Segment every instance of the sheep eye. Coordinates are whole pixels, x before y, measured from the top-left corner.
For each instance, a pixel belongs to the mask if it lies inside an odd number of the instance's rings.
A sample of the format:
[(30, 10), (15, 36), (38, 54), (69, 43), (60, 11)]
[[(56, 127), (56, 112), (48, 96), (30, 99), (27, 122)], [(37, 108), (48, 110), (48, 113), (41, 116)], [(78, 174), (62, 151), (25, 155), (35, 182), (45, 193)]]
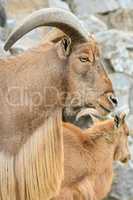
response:
[(88, 62), (89, 61), (88, 57), (79, 57), (79, 60), (82, 62)]

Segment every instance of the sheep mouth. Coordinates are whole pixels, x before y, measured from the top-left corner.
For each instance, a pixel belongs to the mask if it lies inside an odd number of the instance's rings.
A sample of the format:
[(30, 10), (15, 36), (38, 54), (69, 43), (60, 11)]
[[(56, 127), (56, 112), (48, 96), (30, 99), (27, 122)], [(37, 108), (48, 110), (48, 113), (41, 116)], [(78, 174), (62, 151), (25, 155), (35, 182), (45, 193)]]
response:
[(99, 105), (104, 111), (108, 113), (113, 112), (111, 110), (100, 104)]
[[(77, 117), (78, 113), (82, 112), (82, 110), (91, 109), (96, 110), (96, 108), (91, 104), (92, 105), (79, 106), (71, 107), (71, 112), (67, 112), (66, 108), (64, 108), (63, 113), (63, 121), (65, 122), (69, 122), (74, 124), (78, 126), (78, 122)], [(80, 116), (82, 117), (82, 121), (84, 120), (88, 120), (89, 123), (89, 119), (91, 122), (91, 116), (90, 118), (89, 114), (85, 114), (87, 115), (82, 116), (84, 117)]]
[[(98, 102), (98, 107), (93, 105), (94, 104), (86, 104), (83, 106), (79, 106), (71, 107), (70, 112), (69, 111), (68, 113), (66, 108), (64, 108), (63, 113), (63, 121), (68, 122), (72, 122), (72, 123), (76, 121), (78, 122), (78, 118), (80, 118), (80, 114), (78, 113), (81, 113), (81, 117), (87, 118), (85, 117), (90, 116), (92, 116), (100, 120), (104, 120), (102, 119), (105, 118), (108, 114), (112, 112), (112, 110), (106, 107), (99, 103)], [(98, 108), (99, 106), (105, 113), (106, 114), (102, 115)], [(85, 113), (84, 111), (85, 109)]]
[(99, 120), (104, 119), (100, 115), (97, 110), (94, 106), (86, 106), (84, 107), (76, 107), (72, 110), (75, 112), (71, 115), (70, 115), (65, 111), (67, 110), (64, 110), (63, 115), (63, 120), (64, 122), (68, 122), (73, 124), (81, 128), (82, 129), (90, 128), (93, 124), (93, 117), (98, 119)]

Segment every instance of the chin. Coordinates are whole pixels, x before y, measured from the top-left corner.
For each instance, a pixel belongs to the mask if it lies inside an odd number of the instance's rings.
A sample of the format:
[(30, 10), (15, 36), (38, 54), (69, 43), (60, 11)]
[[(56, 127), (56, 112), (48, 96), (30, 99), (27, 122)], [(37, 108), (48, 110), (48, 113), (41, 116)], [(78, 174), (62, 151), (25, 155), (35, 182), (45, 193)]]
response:
[(89, 113), (85, 113), (85, 115), (82, 115), (77, 121), (76, 118), (78, 114), (79, 113), (83, 110), (91, 109), (96, 113), (97, 113), (96, 115), (98, 119), (102, 119), (102, 117), (104, 117), (110, 113), (111, 111), (110, 109), (106, 108), (105, 107), (98, 104), (99, 105), (94, 104), (96, 105), (88, 104), (88, 107), (87, 105), (83, 107), (80, 106), (76, 107), (70, 107), (64, 108), (63, 113), (63, 120), (64, 122), (68, 122), (74, 124), (82, 129), (85, 129), (91, 127), (93, 124), (92, 118), (90, 114)]

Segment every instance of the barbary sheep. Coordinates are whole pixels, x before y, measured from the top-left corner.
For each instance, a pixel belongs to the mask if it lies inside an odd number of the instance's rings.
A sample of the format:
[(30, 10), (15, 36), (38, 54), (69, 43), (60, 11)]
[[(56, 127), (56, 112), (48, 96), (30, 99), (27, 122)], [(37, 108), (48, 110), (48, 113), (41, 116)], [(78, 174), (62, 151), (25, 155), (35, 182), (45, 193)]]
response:
[(124, 163), (130, 159), (130, 155), (128, 147), (128, 139), (129, 131), (127, 125), (125, 121), (125, 113), (120, 113), (122, 114), (117, 115), (112, 119), (106, 120), (95, 124), (90, 128), (83, 131), (74, 125), (67, 123), (63, 123), (64, 143), (64, 148), (65, 156), (64, 170), (65, 174), (60, 193), (58, 197), (51, 199), (54, 200), (101, 200), (105, 198), (111, 187), (113, 175), (113, 161), (120, 161)]
[(71, 121), (82, 108), (91, 107), (99, 112), (100, 115), (105, 115), (114, 109), (117, 104), (117, 100), (114, 93), (111, 82), (106, 73), (102, 65), (98, 47), (95, 41), (82, 26), (77, 18), (69, 12), (61, 9), (50, 8), (37, 11), (27, 18), (9, 37), (5, 45), (5, 50), (9, 50), (15, 42), (28, 32), (40, 26), (49, 26), (56, 27), (64, 32), (67, 36), (57, 43), (46, 43), (21, 54), (16, 56), (5, 59), (0, 59), (0, 79), (1, 91), (0, 105), (1, 109), (0, 126), (1, 130), (0, 139), (0, 199), (9, 200), (31, 200), (36, 199), (40, 200), (44, 199), (47, 200), (56, 195), (59, 190), (63, 176), (63, 146), (62, 119)]

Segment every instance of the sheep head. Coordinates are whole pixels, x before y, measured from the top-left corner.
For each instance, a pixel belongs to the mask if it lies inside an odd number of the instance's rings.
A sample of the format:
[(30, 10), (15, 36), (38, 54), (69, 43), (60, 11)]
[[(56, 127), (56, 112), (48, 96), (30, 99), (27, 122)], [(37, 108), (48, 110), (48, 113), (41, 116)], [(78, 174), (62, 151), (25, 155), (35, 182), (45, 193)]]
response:
[(90, 36), (86, 30), (75, 16), (70, 12), (55, 8), (50, 9), (43, 9), (34, 13), (25, 20), (9, 37), (5, 45), (5, 50), (9, 50), (14, 43), (24, 35), (35, 28), (42, 26), (50, 26), (55, 27), (63, 31), (67, 36), (60, 41), (53, 45), (54, 50), (57, 58), (59, 62), (64, 63), (64, 69), (61, 69), (65, 72), (63, 77), (65, 84), (65, 89), (62, 91), (63, 95), (58, 95), (63, 97), (63, 114), (64, 120), (73, 122), (77, 113), (83, 108), (92, 108), (97, 109), (100, 115), (106, 115), (114, 109), (117, 104), (117, 100), (114, 93), (111, 82), (108, 76), (103, 67), (101, 60), (99, 51), (98, 46), (95, 40)]

